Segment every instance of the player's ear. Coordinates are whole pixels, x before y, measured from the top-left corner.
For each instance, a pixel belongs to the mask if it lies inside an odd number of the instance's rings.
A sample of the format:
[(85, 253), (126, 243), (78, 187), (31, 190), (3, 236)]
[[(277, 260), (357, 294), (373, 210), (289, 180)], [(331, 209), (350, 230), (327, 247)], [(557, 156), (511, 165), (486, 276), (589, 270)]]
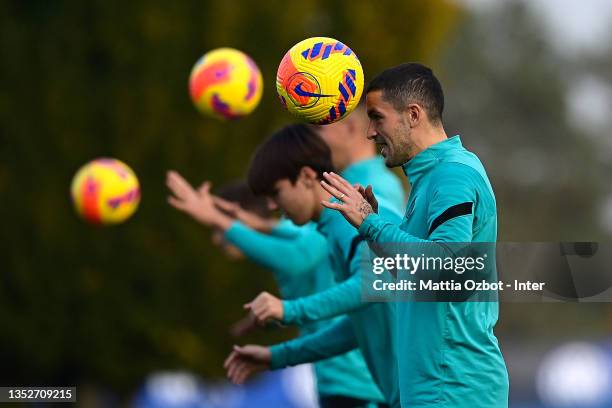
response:
[(266, 205), (268, 210), (271, 211), (275, 211), (279, 209), (279, 207), (277, 203), (272, 197), (268, 196), (266, 198)]
[(412, 103), (407, 106), (404, 112), (404, 114), (410, 127), (415, 127), (423, 120), (425, 113), (421, 106), (417, 104)]
[(318, 184), (317, 174), (315, 170), (308, 166), (305, 166), (301, 168), (298, 178), (307, 188), (312, 188), (317, 182)]

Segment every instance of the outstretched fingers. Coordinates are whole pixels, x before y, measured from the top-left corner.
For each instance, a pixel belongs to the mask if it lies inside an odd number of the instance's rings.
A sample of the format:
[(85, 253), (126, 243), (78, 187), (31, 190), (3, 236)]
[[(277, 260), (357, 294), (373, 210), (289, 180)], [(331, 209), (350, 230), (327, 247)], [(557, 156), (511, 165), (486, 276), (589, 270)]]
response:
[(335, 173), (331, 172), (332, 173), (323, 173), (328, 175), (326, 178), (329, 182), (341, 191), (348, 195), (352, 191), (355, 189), (347, 180), (340, 176)]
[(228, 370), (231, 365), (232, 365), (237, 358), (239, 358), (239, 353), (234, 350), (233, 350), (225, 360), (223, 365), (224, 369)]
[(347, 198), (347, 194), (344, 193), (340, 191), (336, 188), (328, 183), (324, 180), (323, 179), (320, 183), (323, 188), (334, 197), (339, 200), (343, 200)]
[(167, 171), (166, 184), (172, 191), (175, 194), (180, 198), (184, 198), (189, 192), (193, 190), (190, 184), (177, 172), (173, 170)]
[(246, 380), (251, 374), (254, 371), (252, 363), (246, 362), (240, 362), (234, 374), (234, 382), (239, 385), (244, 383)]
[(168, 203), (173, 207), (179, 210), (184, 211), (187, 207), (184, 201), (176, 198), (176, 197), (170, 195), (167, 199)]
[(212, 184), (210, 181), (206, 181), (202, 183), (198, 189), (198, 193), (203, 196), (207, 196), (210, 195), (210, 189), (212, 188)]
[(227, 375), (230, 380), (234, 383), (237, 384), (241, 384), (238, 380), (239, 377), (241, 377), (241, 373), (244, 369), (246, 364), (249, 364), (244, 361), (240, 359), (238, 359), (233, 362), (228, 371)]
[[(355, 189), (349, 183), (343, 183), (344, 179), (341, 178), (333, 173), (324, 172), (323, 175), (324, 179), (321, 184), (324, 182), (341, 194), (337, 195), (340, 195), (344, 194), (346, 196), (350, 195), (351, 191)], [(330, 194), (335, 195), (331, 191)], [(335, 197), (338, 198), (340, 197)]]

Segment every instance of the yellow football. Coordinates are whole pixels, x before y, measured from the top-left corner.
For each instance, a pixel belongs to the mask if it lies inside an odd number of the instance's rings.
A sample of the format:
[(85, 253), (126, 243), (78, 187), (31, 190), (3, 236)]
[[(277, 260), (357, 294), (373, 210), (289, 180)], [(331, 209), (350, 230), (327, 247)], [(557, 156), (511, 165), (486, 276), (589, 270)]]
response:
[(230, 48), (220, 48), (208, 52), (198, 60), (191, 72), (189, 80), (189, 90), (192, 101), (198, 110), (207, 115), (220, 119), (230, 120), (240, 118), (252, 112), (257, 106), (261, 98), (263, 90), (263, 81), (261, 73), (254, 61), (246, 54), (238, 50)]
[(85, 220), (93, 224), (115, 224), (123, 222), (135, 212), (140, 202), (140, 188), (138, 180), (133, 171), (124, 163), (118, 160), (110, 158), (98, 158), (86, 164), (78, 170), (72, 181), (71, 188), (71, 195), (75, 211)]

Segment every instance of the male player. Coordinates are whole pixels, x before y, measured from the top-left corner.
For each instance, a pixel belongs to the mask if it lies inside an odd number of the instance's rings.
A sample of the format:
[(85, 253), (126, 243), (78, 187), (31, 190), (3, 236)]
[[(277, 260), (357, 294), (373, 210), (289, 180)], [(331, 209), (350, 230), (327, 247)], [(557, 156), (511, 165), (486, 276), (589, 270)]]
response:
[[(283, 298), (291, 299), (309, 295), (329, 288), (334, 285), (333, 277), (327, 258), (327, 242), (316, 230), (313, 223), (299, 228), (287, 220), (279, 222), (273, 218), (264, 199), (255, 196), (244, 182), (221, 186), (218, 198), (209, 193), (210, 183), (204, 183), (197, 192), (177, 172), (168, 172), (167, 185), (174, 194), (168, 199), (174, 207), (186, 213), (202, 224), (213, 228), (213, 240), (222, 246), (227, 254), (234, 258), (242, 254), (273, 272)], [(361, 354), (358, 350), (314, 363), (320, 408), (353, 408), (370, 407), (384, 399), (374, 383)], [(300, 325), (300, 335), (306, 335), (324, 329), (335, 320)]]
[[(439, 243), (458, 242), (495, 242), (497, 238), (497, 218), (495, 197), (484, 168), (477, 157), (463, 147), (459, 136), (447, 138), (442, 122), (444, 100), (441, 85), (428, 67), (409, 62), (384, 71), (371, 81), (366, 91), (366, 103), (370, 124), (368, 137), (382, 147), (382, 154), (388, 167), (401, 166), (409, 179), (411, 190), (406, 215), (400, 226), (386, 220), (375, 212), (376, 200), (371, 191), (360, 191), (335, 173), (326, 173), (322, 186), (341, 202), (322, 201), (324, 206), (339, 211), (356, 229), (369, 243), (421, 243), (443, 248)], [(402, 406), (414, 408), (435, 407), (496, 408), (508, 406), (508, 379), (506, 367), (493, 330), (498, 318), (498, 304), (494, 302), (472, 302), (402, 302), (397, 304), (397, 323), (399, 378)]]
[[(242, 382), (255, 371), (268, 368), (280, 368), (301, 363), (316, 361), (360, 347), (375, 380), (389, 405), (397, 407), (399, 403), (394, 336), (394, 305), (390, 303), (365, 303), (360, 300), (360, 250), (364, 245), (357, 232), (346, 223), (340, 214), (325, 208), (320, 201), (332, 198), (319, 183), (325, 170), (331, 167), (330, 149), (308, 126), (294, 125), (285, 128), (276, 133), (260, 146), (254, 156), (249, 171), (249, 184), (254, 192), (267, 196), (296, 224), (301, 225), (314, 220), (319, 231), (327, 238), (330, 258), (338, 284), (331, 289), (303, 298), (281, 301), (279, 315), (270, 314), (262, 318), (262, 312), (271, 303), (254, 301), (248, 307), (262, 322), (270, 318), (296, 324), (323, 319), (347, 313), (341, 320), (321, 331), (268, 348), (257, 346), (235, 347), (225, 363), (229, 378), (238, 383)], [(398, 211), (383, 204), (379, 208), (382, 215), (391, 222), (400, 222)], [(388, 171), (384, 167), (378, 175), (382, 177)]]

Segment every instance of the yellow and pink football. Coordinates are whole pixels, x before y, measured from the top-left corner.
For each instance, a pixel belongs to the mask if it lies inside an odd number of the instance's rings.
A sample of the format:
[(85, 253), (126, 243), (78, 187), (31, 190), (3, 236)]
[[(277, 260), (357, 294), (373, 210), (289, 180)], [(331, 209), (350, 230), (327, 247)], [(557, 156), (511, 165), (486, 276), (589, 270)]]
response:
[(71, 196), (76, 212), (86, 221), (93, 224), (118, 224), (129, 218), (137, 210), (140, 200), (140, 189), (138, 179), (132, 170), (124, 163), (118, 160), (110, 158), (99, 158), (88, 163), (78, 170), (72, 181), (71, 188)]
[(363, 69), (359, 60), (353, 51), (346, 45), (332, 38), (324, 37), (314, 37), (302, 41), (295, 45), (285, 54), (278, 68), (276, 82), (278, 95), (283, 106), (290, 112), (299, 118), (313, 124), (327, 124), (335, 122), (347, 116), (358, 104), (362, 94), (364, 85)]
[(231, 120), (243, 117), (251, 113), (257, 106), (261, 98), (263, 89), (263, 81), (261, 73), (254, 61), (246, 54), (238, 50), (230, 48), (219, 48), (206, 53), (197, 62), (190, 73), (189, 88), (191, 99), (198, 110), (207, 115), (220, 119)]

